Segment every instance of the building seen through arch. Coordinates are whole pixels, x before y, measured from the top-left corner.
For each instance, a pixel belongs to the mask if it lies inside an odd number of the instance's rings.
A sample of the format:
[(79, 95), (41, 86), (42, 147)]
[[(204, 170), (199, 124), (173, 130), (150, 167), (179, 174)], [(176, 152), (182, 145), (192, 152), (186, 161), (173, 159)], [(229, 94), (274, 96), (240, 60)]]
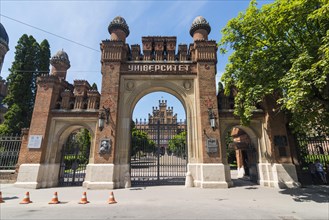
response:
[(177, 120), (177, 114), (174, 113), (174, 107), (167, 107), (167, 100), (159, 100), (158, 106), (152, 106), (152, 113), (148, 113), (148, 120), (144, 119), (144, 120), (140, 119), (140, 120), (136, 119), (135, 124), (136, 128), (142, 130), (149, 130), (148, 137), (156, 142), (158, 138), (157, 133), (157, 126), (161, 126), (162, 132), (163, 137), (160, 144), (161, 153), (163, 154), (168, 151), (168, 146), (170, 138), (186, 130), (186, 120), (181, 120), (183, 119)]

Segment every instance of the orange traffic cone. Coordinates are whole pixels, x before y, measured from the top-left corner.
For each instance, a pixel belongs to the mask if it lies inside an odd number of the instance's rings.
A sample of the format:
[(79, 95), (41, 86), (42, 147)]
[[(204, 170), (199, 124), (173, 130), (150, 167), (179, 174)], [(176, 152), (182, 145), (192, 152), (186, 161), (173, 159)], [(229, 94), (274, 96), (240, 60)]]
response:
[(81, 199), (79, 203), (80, 204), (86, 204), (90, 202), (87, 200), (86, 192), (83, 192), (82, 198)]
[(33, 202), (30, 200), (29, 192), (26, 192), (25, 196), (21, 202), (19, 203), (22, 204), (28, 204)]
[(110, 196), (108, 202), (108, 204), (113, 204), (117, 203), (115, 200), (113, 192), (110, 192)]
[(57, 192), (55, 192), (52, 198), (52, 200), (47, 204), (59, 204), (60, 202), (58, 199), (58, 197)]
[(4, 203), (4, 201), (2, 197), (2, 192), (0, 190), (0, 203)]

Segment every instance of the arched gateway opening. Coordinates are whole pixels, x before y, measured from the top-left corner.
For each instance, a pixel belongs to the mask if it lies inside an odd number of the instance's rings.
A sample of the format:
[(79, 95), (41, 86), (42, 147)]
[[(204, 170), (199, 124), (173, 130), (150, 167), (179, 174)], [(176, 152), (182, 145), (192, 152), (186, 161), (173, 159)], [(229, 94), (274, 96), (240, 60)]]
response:
[[(176, 109), (169, 104), (175, 103), (175, 99), (179, 102), (175, 97), (165, 93), (153, 93), (143, 97), (138, 103), (134, 110), (134, 115), (142, 109), (144, 114), (139, 113), (144, 119), (140, 118), (132, 119), (130, 156), (130, 173), (132, 186), (159, 185), (184, 185), (187, 168), (188, 151), (187, 150), (187, 127), (185, 113), (182, 121), (182, 115), (178, 118)], [(167, 99), (158, 100), (158, 104), (154, 98), (157, 94), (160, 98), (163, 94)], [(154, 101), (143, 101), (148, 97), (152, 97)], [(177, 109), (181, 106), (176, 105)]]
[(258, 159), (258, 138), (253, 130), (247, 127), (239, 125), (227, 127), (225, 138), (225, 142), (227, 151), (227, 157), (228, 163), (230, 167), (231, 178), (235, 186), (241, 186), (257, 184), (259, 181), (258, 169), (257, 166), (259, 162)]
[(58, 183), (59, 186), (81, 186), (85, 180), (86, 168), (89, 161), (91, 140), (91, 136), (88, 130), (84, 128), (75, 130), (70, 133), (62, 147), (61, 151), (60, 162), (60, 167)]
[[(130, 176), (131, 186), (142, 185), (154, 185), (185, 184), (185, 178), (187, 170), (187, 164), (188, 158), (197, 153), (192, 150), (193, 143), (192, 138), (193, 134), (190, 130), (193, 98), (182, 87), (183, 82), (175, 78), (169, 79), (165, 76), (161, 79), (154, 80), (149, 76), (140, 76), (139, 79), (134, 79), (134, 84), (135, 92), (127, 91), (124, 95), (125, 104), (119, 103), (122, 107), (119, 118), (123, 119), (129, 122), (128, 129), (122, 128), (122, 137), (118, 139), (118, 144), (122, 147), (117, 158), (125, 159), (128, 165), (128, 169), (126, 175)], [(133, 111), (138, 101), (146, 95), (158, 91), (167, 92), (178, 99), (186, 110), (186, 119), (183, 124), (175, 118), (167, 118), (161, 117), (160, 107), (166, 109), (169, 115), (171, 109), (169, 109), (165, 100), (155, 101), (159, 103), (158, 111), (159, 117), (155, 117), (153, 114), (152, 106), (144, 107), (146, 113), (150, 111), (151, 115), (147, 122), (143, 120), (132, 120)], [(179, 149), (170, 148), (169, 145), (176, 140), (178, 141)], [(148, 137), (148, 140), (139, 138), (144, 135)], [(132, 80), (124, 78), (126, 83)], [(178, 140), (183, 137), (185, 140)], [(154, 109), (156, 113), (156, 107)]]

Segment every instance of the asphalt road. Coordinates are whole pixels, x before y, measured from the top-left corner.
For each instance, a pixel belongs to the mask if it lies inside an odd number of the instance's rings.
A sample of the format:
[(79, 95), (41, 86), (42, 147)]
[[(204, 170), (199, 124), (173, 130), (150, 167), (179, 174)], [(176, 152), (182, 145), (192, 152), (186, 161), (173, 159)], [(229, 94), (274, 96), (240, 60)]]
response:
[[(15, 187), (11, 184), (1, 184), (2, 196), (5, 202), (0, 205), (1, 210), (0, 219), (118, 219), (279, 219), (284, 220), (307, 219), (329, 219), (329, 186), (313, 186), (302, 188), (281, 190), (253, 185), (243, 180), (234, 180), (236, 186), (228, 189), (212, 189), (186, 188), (182, 186), (170, 186), (140, 187), (125, 189), (117, 189), (112, 191), (117, 204), (107, 204), (111, 190), (87, 190), (81, 187), (67, 187), (29, 190)], [(48, 203), (52, 198), (55, 191), (58, 192), (58, 198), (62, 203), (50, 206)], [(29, 191), (32, 203), (23, 205), (19, 204), (24, 197), (26, 191)], [(85, 190), (87, 194), (87, 199), (90, 203), (84, 205), (78, 204)]]

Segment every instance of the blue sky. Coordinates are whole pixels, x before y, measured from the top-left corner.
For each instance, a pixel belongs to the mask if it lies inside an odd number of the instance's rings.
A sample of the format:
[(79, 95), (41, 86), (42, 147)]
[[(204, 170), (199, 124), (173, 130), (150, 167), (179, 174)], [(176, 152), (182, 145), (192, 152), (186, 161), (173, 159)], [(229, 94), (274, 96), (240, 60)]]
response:
[[(177, 36), (177, 44), (181, 43), (190, 44), (192, 40), (189, 30), (194, 18), (200, 15), (206, 18), (212, 29), (208, 39), (219, 41), (221, 37), (221, 30), (229, 20), (237, 16), (240, 11), (244, 11), (249, 4), (249, 0), (191, 0), (177, 1), (173, 0), (161, 1), (157, 0), (131, 1), (96, 0), (92, 1), (84, 0), (50, 0), (46, 1), (38, 0), (0, 0), (0, 20), (9, 35), (9, 51), (6, 56), (0, 77), (6, 78), (14, 58), (15, 47), (19, 38), (24, 34), (33, 35), (39, 43), (46, 38), (49, 42), (52, 55), (62, 49), (67, 52), (72, 66), (68, 71), (67, 81), (71, 83), (76, 79), (85, 79), (91, 84), (95, 82), (101, 91), (100, 53), (99, 49), (101, 41), (110, 38), (107, 28), (112, 19), (119, 15), (124, 17), (130, 29), (130, 34), (127, 39), (127, 44), (141, 44), (141, 36)], [(152, 109), (152, 105), (157, 107), (159, 99), (168, 99), (168, 106), (173, 106), (180, 120), (185, 118), (185, 112), (180, 102), (171, 95), (164, 93), (156, 93), (143, 97), (135, 108), (133, 118), (145, 118)], [(223, 72), (229, 56), (218, 54), (217, 73), (217, 82)], [(258, 0), (259, 5), (274, 2), (270, 0)], [(150, 109), (145, 109), (146, 105), (150, 105)]]

